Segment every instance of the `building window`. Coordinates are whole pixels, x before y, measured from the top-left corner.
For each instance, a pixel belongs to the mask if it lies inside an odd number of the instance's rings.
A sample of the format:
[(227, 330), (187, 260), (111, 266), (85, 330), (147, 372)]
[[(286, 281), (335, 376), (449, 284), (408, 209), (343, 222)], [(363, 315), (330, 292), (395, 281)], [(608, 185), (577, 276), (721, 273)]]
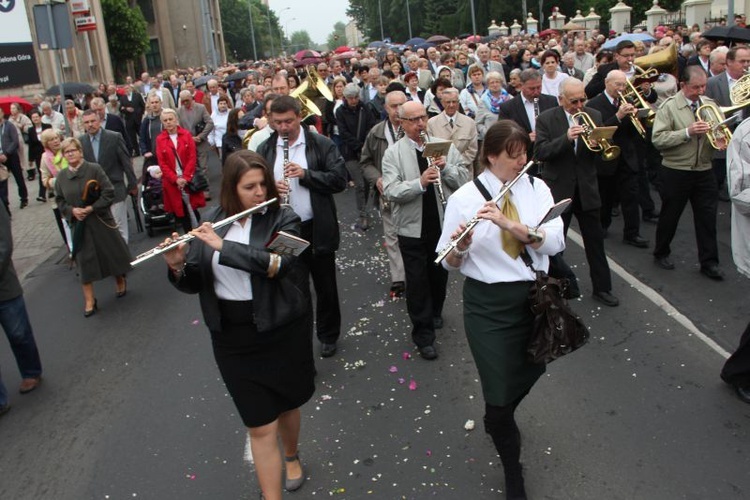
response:
[(162, 70), (162, 62), (161, 57), (159, 40), (153, 37), (150, 42), (149, 50), (145, 54), (146, 61), (147, 65), (147, 70), (150, 72), (157, 72)]
[(137, 0), (137, 4), (140, 8), (145, 19), (148, 24), (155, 24), (155, 18), (153, 6), (153, 0)]

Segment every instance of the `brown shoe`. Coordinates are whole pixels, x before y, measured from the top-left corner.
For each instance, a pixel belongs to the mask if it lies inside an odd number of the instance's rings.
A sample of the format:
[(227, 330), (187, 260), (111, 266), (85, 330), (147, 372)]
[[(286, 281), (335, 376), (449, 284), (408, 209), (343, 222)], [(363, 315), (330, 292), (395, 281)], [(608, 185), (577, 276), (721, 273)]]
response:
[(28, 378), (23, 379), (20, 385), (19, 392), (22, 394), (26, 394), (31, 392), (35, 390), (41, 383), (41, 375), (40, 377)]

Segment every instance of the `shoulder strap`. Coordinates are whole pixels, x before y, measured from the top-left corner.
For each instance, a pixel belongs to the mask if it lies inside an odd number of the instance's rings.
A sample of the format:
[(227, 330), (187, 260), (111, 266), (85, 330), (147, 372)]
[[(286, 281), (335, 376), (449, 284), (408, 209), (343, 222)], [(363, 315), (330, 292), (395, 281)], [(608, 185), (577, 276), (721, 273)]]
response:
[(473, 181), (475, 185), (480, 192), (482, 194), (486, 201), (491, 201), (492, 197), (485, 187), (479, 180), (480, 179), (476, 178)]

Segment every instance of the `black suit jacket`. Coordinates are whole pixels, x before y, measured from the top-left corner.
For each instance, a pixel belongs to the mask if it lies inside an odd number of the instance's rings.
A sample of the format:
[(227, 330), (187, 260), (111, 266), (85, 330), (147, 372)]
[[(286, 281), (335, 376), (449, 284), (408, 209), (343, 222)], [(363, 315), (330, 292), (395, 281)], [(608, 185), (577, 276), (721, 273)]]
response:
[(587, 102), (587, 106), (597, 110), (601, 113), (603, 126), (617, 126), (618, 129), (613, 138), (613, 143), (620, 147), (621, 153), (617, 160), (609, 161), (603, 161), (600, 154), (597, 162), (599, 175), (613, 175), (618, 167), (628, 168), (635, 172), (639, 171), (639, 162), (638, 147), (645, 147), (645, 143), (634, 127), (630, 119), (626, 117), (620, 122), (616, 115), (617, 110), (612, 104), (604, 93), (602, 93)]
[[(539, 114), (537, 119), (535, 153), (536, 157), (546, 163), (541, 176), (550, 188), (556, 202), (566, 198), (574, 198), (577, 194), (582, 210), (600, 209), (601, 203), (598, 188), (596, 165), (597, 154), (589, 150), (583, 143), (583, 139), (579, 138), (576, 152), (573, 142), (567, 139), (567, 132), (570, 127), (564, 109), (559, 106)], [(602, 124), (601, 114), (593, 108), (585, 107), (583, 111), (587, 112), (598, 127)]]
[(127, 144), (130, 144), (128, 134), (123, 120), (119, 117), (108, 112), (105, 116), (105, 120), (103, 126), (104, 129), (111, 131), (120, 133)]
[[(120, 106), (120, 111), (127, 126), (127, 128), (134, 129), (139, 127), (145, 111), (145, 103), (143, 98), (139, 92), (133, 92), (129, 100), (127, 93), (119, 96)], [(129, 107), (135, 108), (132, 112), (125, 110)]]
[[(41, 158), (44, 151), (44, 148), (36, 132), (36, 127), (32, 125), (28, 130), (29, 141), (28, 142), (28, 161), (36, 161)], [(42, 131), (52, 128), (50, 124), (42, 123), (41, 126)]]
[(704, 68), (697, 54), (695, 54), (687, 59), (686, 62), (685, 67), (694, 65), (701, 66), (706, 72), (707, 76), (712, 76), (708, 73), (710, 72)]
[[(609, 72), (616, 69), (620, 69), (616, 61), (615, 62), (600, 66), (589, 83), (585, 88), (585, 92), (588, 98), (592, 99), (601, 93), (605, 90), (605, 79)], [(644, 96), (645, 100), (650, 103), (655, 103), (658, 97), (656, 92), (652, 90), (648, 96)]]
[[(99, 164), (103, 169), (114, 186), (115, 195), (114, 202), (122, 202), (127, 196), (128, 192), (136, 187), (137, 181), (132, 165), (130, 155), (123, 136), (102, 128), (98, 159), (95, 157), (89, 134), (84, 134), (78, 137), (82, 145), (84, 158), (87, 161)], [(127, 177), (127, 186), (123, 179)]]
[[(528, 133), (532, 133), (531, 125), (529, 121), (521, 94), (501, 104), (499, 108), (498, 119), (509, 119), (514, 121), (518, 124)], [(545, 111), (559, 106), (558, 100), (554, 97), (542, 93), (539, 98), (539, 110), (540, 114)], [(534, 149), (534, 145), (532, 142), (527, 153), (528, 159), (532, 158)]]

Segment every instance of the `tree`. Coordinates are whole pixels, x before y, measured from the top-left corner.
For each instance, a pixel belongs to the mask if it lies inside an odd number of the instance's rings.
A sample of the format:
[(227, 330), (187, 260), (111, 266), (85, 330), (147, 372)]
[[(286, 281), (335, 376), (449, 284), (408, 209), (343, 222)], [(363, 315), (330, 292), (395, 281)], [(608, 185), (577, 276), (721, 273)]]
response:
[(327, 40), (327, 44), (328, 50), (333, 50), (339, 47), (343, 46), (347, 44), (346, 33), (346, 25), (342, 22), (338, 22), (334, 24), (334, 29), (332, 33), (328, 35)]
[(316, 44), (313, 43), (308, 32), (304, 30), (292, 32), (290, 39), (289, 47), (287, 52), (294, 53), (301, 50), (310, 49), (315, 50), (318, 48)]
[(150, 45), (147, 29), (147, 23), (138, 5), (130, 7), (127, 0), (102, 0), (101, 4), (108, 45), (113, 64), (117, 73), (122, 74), (126, 62), (138, 58), (146, 52)]
[[(259, 58), (275, 56), (281, 51), (282, 34), (278, 19), (272, 11), (258, 0), (220, 0), (220, 7), (226, 52), (241, 60), (253, 58), (252, 34), (254, 31), (256, 51)], [(249, 22), (252, 8), (252, 32)], [(269, 16), (270, 18), (270, 34), (269, 31)]]

